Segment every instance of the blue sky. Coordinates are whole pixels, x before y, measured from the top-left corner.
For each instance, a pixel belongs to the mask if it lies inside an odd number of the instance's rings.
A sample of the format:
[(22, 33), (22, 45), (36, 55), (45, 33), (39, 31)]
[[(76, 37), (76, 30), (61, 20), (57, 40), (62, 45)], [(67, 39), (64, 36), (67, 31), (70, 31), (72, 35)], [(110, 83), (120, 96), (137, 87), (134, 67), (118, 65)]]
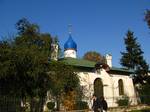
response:
[(0, 37), (4, 37), (10, 35), (16, 35), (15, 23), (24, 16), (30, 21), (39, 25), (41, 29), (41, 32), (47, 32), (54, 36), (58, 36), (60, 43), (62, 49), (63, 49), (63, 45), (68, 38), (68, 24), (72, 24), (72, 36), (74, 40), (77, 44), (78, 48), (77, 54), (80, 59), (83, 56), (85, 52), (90, 51), (96, 51), (104, 55), (107, 53), (112, 54), (113, 58), (113, 66), (120, 66), (119, 61), (121, 57), (120, 52), (125, 50), (124, 39), (126, 33), (129, 28), (135, 35), (138, 39), (138, 41), (141, 45), (141, 47), (144, 52), (144, 57), (150, 65), (150, 51), (149, 47), (150, 39), (150, 30), (147, 25), (144, 21), (144, 12), (146, 9), (150, 9), (150, 0), (0, 0)]

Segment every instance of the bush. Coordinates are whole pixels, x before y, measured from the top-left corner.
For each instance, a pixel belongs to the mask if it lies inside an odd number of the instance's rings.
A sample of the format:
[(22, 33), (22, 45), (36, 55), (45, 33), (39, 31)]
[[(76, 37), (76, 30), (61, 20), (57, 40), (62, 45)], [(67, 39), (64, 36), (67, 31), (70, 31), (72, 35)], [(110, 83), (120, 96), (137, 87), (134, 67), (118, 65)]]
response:
[(148, 84), (142, 85), (142, 89), (139, 90), (140, 97), (141, 101), (142, 104), (146, 104), (150, 105), (150, 91), (149, 87), (150, 89), (150, 84), (146, 83)]
[(88, 109), (88, 103), (84, 101), (77, 101), (75, 105), (75, 109), (78, 110)]
[(120, 106), (128, 106), (129, 102), (129, 97), (125, 96), (123, 96), (123, 97), (117, 100), (117, 104)]
[(47, 106), (49, 110), (53, 110), (55, 106), (55, 102), (49, 102), (48, 101)]

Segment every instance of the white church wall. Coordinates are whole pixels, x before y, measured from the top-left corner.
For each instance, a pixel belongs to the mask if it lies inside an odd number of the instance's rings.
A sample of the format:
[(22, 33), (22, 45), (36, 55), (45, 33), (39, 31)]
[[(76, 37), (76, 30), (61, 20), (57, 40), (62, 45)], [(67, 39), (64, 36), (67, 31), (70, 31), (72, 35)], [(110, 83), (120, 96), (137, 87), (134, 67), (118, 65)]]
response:
[(136, 96), (135, 94), (132, 78), (131, 78), (128, 76), (123, 75), (119, 75), (115, 74), (116, 75), (109, 74), (103, 69), (99, 72), (101, 73), (87, 72), (79, 72), (78, 75), (80, 79), (80, 83), (83, 88), (84, 93), (85, 97), (84, 100), (88, 102), (90, 108), (92, 106), (92, 102), (91, 98), (94, 92), (94, 83), (95, 79), (100, 78), (102, 80), (103, 86), (103, 90), (104, 94), (103, 92), (105, 98), (107, 102), (109, 107), (115, 107), (119, 105), (116, 103), (118, 98), (122, 96), (119, 95), (119, 91), (118, 82), (121, 78), (123, 81), (124, 87), (124, 91), (125, 95), (126, 95), (130, 98), (131, 102), (132, 100), (131, 105), (133, 105), (137, 104)]
[(88, 72), (79, 72), (78, 75), (80, 80), (80, 84), (83, 88), (83, 92), (85, 96), (84, 99), (84, 100), (88, 102), (89, 108), (93, 107), (92, 106), (92, 99), (91, 99), (94, 92), (93, 83), (96, 77), (97, 77), (99, 76), (94, 74), (96, 73)]
[(123, 82), (124, 91), (124, 95), (128, 96), (130, 101), (131, 105), (133, 105), (137, 104), (137, 101), (134, 87), (132, 78), (128, 77), (130, 76), (123, 75), (119, 75), (115, 74), (117, 75), (113, 75), (112, 80), (113, 83), (112, 83), (114, 87), (113, 86), (114, 89), (113, 90), (114, 96), (117, 102), (117, 98), (122, 97), (122, 95), (119, 95), (119, 86), (118, 82), (121, 78)]
[(113, 90), (112, 83), (112, 79), (110, 75), (111, 74), (108, 74), (103, 68), (101, 71), (101, 77), (103, 82), (104, 96), (107, 102), (109, 107), (114, 107), (115, 105), (114, 106), (113, 95)]
[(100, 73), (84, 72), (79, 72), (78, 75), (80, 79), (80, 83), (83, 88), (84, 93), (85, 97), (85, 99), (88, 103), (90, 108), (92, 106), (92, 102), (91, 98), (94, 92), (94, 83), (95, 79), (100, 78), (102, 80), (103, 84), (103, 90), (104, 94), (103, 92), (105, 98), (107, 101), (109, 107), (113, 107), (114, 105), (112, 97), (113, 99), (112, 81), (110, 80), (112, 80), (110, 76), (105, 70), (101, 70), (101, 72)]

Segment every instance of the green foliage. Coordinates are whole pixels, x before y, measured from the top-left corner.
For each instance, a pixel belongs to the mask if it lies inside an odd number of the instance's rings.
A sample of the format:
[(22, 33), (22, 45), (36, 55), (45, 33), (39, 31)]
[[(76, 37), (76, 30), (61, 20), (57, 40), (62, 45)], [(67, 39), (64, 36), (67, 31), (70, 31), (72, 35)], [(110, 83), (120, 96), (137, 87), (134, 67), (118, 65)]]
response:
[(143, 51), (141, 51), (139, 43), (135, 42), (137, 41), (137, 38), (134, 37), (133, 32), (129, 31), (128, 31), (126, 35), (126, 38), (124, 38), (125, 43), (126, 47), (126, 52), (121, 52), (122, 56), (122, 57), (120, 61), (121, 61), (121, 65), (122, 65), (130, 69), (135, 69), (136, 64), (140, 64), (137, 62), (139, 62), (138, 60), (143, 57), (140, 56), (143, 54)]
[[(41, 54), (39, 50), (20, 46), (17, 45), (8, 49), (2, 49), (1, 52), (2, 50), (1, 57), (2, 55), (1, 61), (0, 70), (4, 72), (1, 72), (1, 76), (3, 76), (1, 79), (2, 82), (3, 80), (3, 84), (7, 84), (5, 86), (9, 88), (10, 91), (14, 91), (13, 95), (24, 97), (25, 94), (30, 96), (32, 97), (41, 94), (39, 90), (41, 90), (40, 87), (41, 89), (40, 83), (42, 84), (46, 84), (50, 81), (47, 81), (47, 78), (46, 69), (49, 67), (45, 65), (47, 58), (44, 57), (46, 56)], [(4, 66), (7, 69), (3, 69)], [(37, 89), (38, 87), (38, 91), (37, 93)], [(9, 94), (12, 92), (8, 92)], [(7, 78), (7, 80), (4, 79)], [(42, 88), (45, 89), (45, 87)], [(43, 81), (45, 82), (42, 82)], [(36, 93), (38, 94), (35, 94)]]
[(55, 106), (55, 102), (49, 102), (48, 101), (47, 106), (49, 110), (53, 110)]
[(13, 43), (2, 41), (0, 44), (0, 87), (1, 95), (13, 96), (17, 96), (22, 98), (23, 99), (27, 97), (31, 97), (31, 102), (34, 97), (38, 97), (40, 106), (39, 104), (39, 110), (42, 111), (44, 102), (44, 97), (46, 97), (46, 94), (50, 87), (49, 83), (50, 81), (47, 73), (49, 69), (49, 65), (47, 63), (48, 57), (50, 53), (50, 50), (51, 38), (49, 34), (43, 34), (38, 31), (38, 25), (34, 24), (32, 24), (26, 20), (25, 19), (21, 19), (17, 25), (18, 25), (17, 30), (18, 28), (18, 34), (15, 39)]
[(18, 30), (18, 34), (20, 35), (33, 36), (37, 35), (38, 34), (40, 30), (38, 25), (36, 24), (31, 23), (25, 18), (23, 18), (19, 20), (16, 24), (16, 29)]
[(51, 94), (56, 97), (57, 103), (57, 107), (58, 105), (57, 109), (59, 109), (59, 104), (58, 104), (61, 100), (62, 95), (67, 93), (67, 92), (75, 90), (76, 91), (77, 91), (79, 86), (80, 86), (79, 83), (79, 79), (77, 75), (74, 71), (73, 68), (61, 62), (59, 62), (51, 61), (50, 66), (50, 68), (49, 77), (51, 81), (50, 80), (51, 90)]
[(75, 108), (75, 110), (82, 110), (90, 108), (88, 107), (88, 103), (84, 101), (76, 101)]
[[(45, 102), (45, 98), (47, 94), (47, 90), (48, 92), (50, 90), (52, 95), (56, 97), (56, 98), (59, 103), (61, 99), (59, 99), (61, 95), (62, 94), (68, 91), (75, 90), (78, 88), (79, 84), (79, 79), (75, 73), (74, 72), (73, 68), (63, 63), (59, 62), (54, 62), (50, 60), (48, 61), (49, 58), (51, 53), (51, 46), (52, 38), (50, 34), (45, 33), (41, 33), (38, 25), (36, 24), (30, 23), (27, 19), (23, 18), (17, 22), (16, 27), (18, 31), (18, 34), (14, 40), (14, 42), (12, 43), (5, 41), (0, 42), (0, 94), (4, 95), (21, 97), (23, 99), (29, 98), (30, 100), (31, 111), (35, 110), (36, 112), (40, 111), (41, 112), (43, 110), (43, 106)], [(38, 106), (39, 104), (38, 108), (34, 107), (33, 106), (33, 105), (35, 101)], [(55, 42), (59, 43), (58, 42), (58, 41), (55, 37)]]
[(147, 75), (149, 66), (148, 65), (144, 59), (143, 54), (143, 50), (142, 52), (140, 44), (137, 42), (137, 38), (134, 37), (134, 33), (130, 31), (128, 31), (125, 38), (124, 37), (124, 41), (126, 46), (126, 50), (125, 52), (121, 52), (122, 56), (120, 60), (121, 65), (128, 68), (129, 69), (133, 69), (135, 71), (135, 75), (136, 74), (134, 79), (135, 83), (143, 83), (144, 77)]
[(141, 89), (139, 91), (141, 102), (142, 104), (146, 104), (150, 105), (150, 84), (146, 83), (145, 85), (142, 85)]
[(74, 71), (72, 67), (65, 64), (66, 63), (60, 62), (56, 62), (54, 61), (50, 63), (50, 71), (49, 76), (51, 80), (52, 78), (51, 83), (54, 86), (52, 87), (56, 89), (53, 90), (57, 90), (54, 93), (54, 95), (57, 95), (61, 93), (60, 91), (63, 91), (61, 90), (68, 92), (66, 91), (70, 91), (70, 89), (75, 88), (79, 86), (79, 79), (77, 75)]
[(129, 97), (125, 96), (123, 96), (123, 97), (118, 99), (117, 102), (118, 105), (121, 106), (128, 106), (129, 102)]
[(12, 112), (12, 111), (15, 112), (19, 112), (21, 107), (20, 106), (20, 99), (15, 97), (2, 97), (1, 95), (0, 100), (0, 111), (3, 112), (9, 112), (7, 111)]

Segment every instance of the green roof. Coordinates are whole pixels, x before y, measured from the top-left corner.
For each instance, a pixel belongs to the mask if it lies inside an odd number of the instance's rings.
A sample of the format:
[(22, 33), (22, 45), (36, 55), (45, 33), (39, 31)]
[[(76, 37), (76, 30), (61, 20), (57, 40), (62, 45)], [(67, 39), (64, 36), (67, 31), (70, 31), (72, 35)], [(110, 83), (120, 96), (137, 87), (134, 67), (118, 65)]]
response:
[(119, 71), (124, 72), (134, 73), (134, 70), (130, 70), (126, 68), (121, 68), (113, 67), (109, 70), (115, 71)]
[[(68, 58), (70, 57), (66, 58), (59, 59), (59, 61), (61, 61), (69, 65), (75, 66), (78, 67), (92, 68), (94, 68), (96, 63), (96, 62), (91, 61), (83, 59), (73, 58)], [(133, 73), (135, 71), (124, 68), (113, 67), (109, 69), (112, 71), (116, 71), (123, 72)]]
[(63, 58), (59, 60), (65, 63), (73, 66), (84, 67), (94, 68), (96, 63), (96, 62), (91, 61), (83, 59), (71, 58)]

